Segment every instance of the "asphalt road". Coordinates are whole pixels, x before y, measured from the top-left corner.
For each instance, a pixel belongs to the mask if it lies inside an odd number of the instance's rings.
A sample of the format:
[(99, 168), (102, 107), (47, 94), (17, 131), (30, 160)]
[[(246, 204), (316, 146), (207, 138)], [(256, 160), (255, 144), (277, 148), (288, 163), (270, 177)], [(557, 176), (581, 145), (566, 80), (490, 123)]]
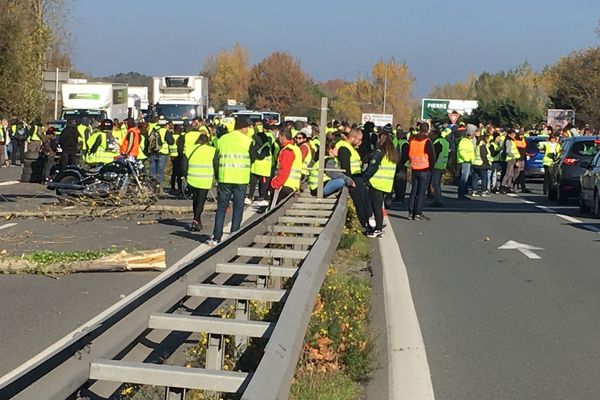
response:
[[(600, 224), (589, 216), (580, 214), (575, 201), (565, 208), (546, 201), (541, 195), (540, 185), (532, 185), (535, 193), (516, 197), (502, 195), (465, 201), (449, 199), (444, 209), (425, 209), (431, 221), (408, 221), (404, 210), (390, 211), (390, 219), (407, 267), (414, 301), (426, 347), (436, 398), (442, 400), (533, 399), (556, 400), (596, 399), (600, 397), (600, 382), (597, 378), (600, 370), (600, 319), (597, 314), (600, 307), (600, 265), (598, 258), (600, 243)], [(510, 240), (542, 248), (534, 251), (542, 259), (530, 259), (519, 251), (497, 249)]]
[[(157, 276), (158, 272), (109, 272), (66, 275), (58, 278), (32, 275), (0, 275), (0, 376), (10, 371), (88, 320), (98, 313)], [(213, 225), (213, 213), (207, 213), (204, 219), (204, 230), (198, 233), (187, 232), (186, 226), (190, 221), (190, 215), (156, 219), (151, 215), (108, 220), (104, 219), (12, 219), (8, 221), (0, 220), (0, 252), (5, 251), (9, 255), (19, 255), (24, 252), (44, 249), (62, 251), (100, 249), (112, 247), (138, 249), (165, 248), (168, 267), (209, 238)], [(7, 201), (0, 198), (0, 209), (28, 209), (42, 203), (54, 201), (42, 185), (28, 184), (5, 184), (20, 177), (20, 168), (1, 168), (0, 173), (0, 193)], [(148, 225), (137, 225), (138, 220), (155, 222)], [(180, 205), (189, 204), (183, 200)]]

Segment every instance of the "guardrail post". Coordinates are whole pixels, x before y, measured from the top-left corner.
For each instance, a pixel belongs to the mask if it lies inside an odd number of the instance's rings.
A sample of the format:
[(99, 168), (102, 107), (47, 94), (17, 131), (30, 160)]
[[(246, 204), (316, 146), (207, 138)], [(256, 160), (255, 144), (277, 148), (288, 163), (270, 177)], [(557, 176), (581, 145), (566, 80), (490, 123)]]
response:
[[(237, 300), (236, 303), (235, 320), (249, 320), (249, 302), (246, 300)], [(249, 337), (245, 336), (238, 335), (234, 337), (234, 342), (237, 348), (240, 349), (247, 347), (248, 343), (248, 338)]]
[(219, 335), (209, 334), (208, 341), (208, 345), (206, 359), (206, 368), (214, 370), (221, 370), (223, 365), (224, 359), (224, 335)]
[[(281, 277), (277, 276), (272, 276), (270, 277), (271, 283), (271, 287), (275, 289), (281, 289), (282, 285), (282, 281)], [(280, 266), (282, 265), (281, 260), (281, 258), (273, 258), (272, 261), (272, 265), (275, 266)]]
[(187, 394), (187, 390), (183, 388), (179, 388), (167, 387), (165, 389), (165, 393), (164, 400), (186, 400)]

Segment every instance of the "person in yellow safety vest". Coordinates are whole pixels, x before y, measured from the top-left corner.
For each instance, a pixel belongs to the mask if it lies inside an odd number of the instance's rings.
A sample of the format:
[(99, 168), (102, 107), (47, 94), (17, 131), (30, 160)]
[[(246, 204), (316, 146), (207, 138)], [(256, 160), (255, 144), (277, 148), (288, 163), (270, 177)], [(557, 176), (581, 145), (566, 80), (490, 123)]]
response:
[(212, 187), (215, 176), (214, 162), (215, 160), (216, 149), (210, 145), (210, 140), (209, 136), (201, 133), (195, 145), (189, 147), (185, 156), (188, 160), (187, 164), (186, 179), (189, 189), (192, 194), (193, 216), (193, 220), (189, 228), (192, 231), (202, 231), (202, 226), (201, 216), (208, 193)]
[(161, 192), (164, 180), (164, 173), (169, 156), (170, 153), (169, 146), (174, 145), (173, 132), (168, 130), (166, 126), (157, 124), (154, 124), (152, 130), (148, 130), (148, 140), (147, 153), (149, 157), (149, 175), (157, 180), (160, 186), (160, 190)]
[(197, 141), (200, 135), (204, 133), (210, 137), (210, 133), (208, 129), (204, 124), (203, 120), (200, 118), (194, 118), (191, 123), (191, 128), (186, 131), (184, 142), (184, 153), (187, 148), (193, 146)]
[(81, 153), (84, 159), (88, 151), (87, 142), (90, 136), (93, 132), (92, 128), (90, 124), (89, 118), (83, 117), (80, 122), (77, 126), (77, 130), (79, 135), (78, 138), (79, 146), (80, 144)]
[(461, 198), (465, 198), (467, 194), (467, 186), (469, 177), (471, 173), (471, 169), (472, 163), (475, 157), (475, 149), (473, 137), (477, 129), (477, 127), (469, 123), (463, 131), (463, 136), (458, 139), (457, 150), (456, 148), (457, 165), (459, 174), (458, 197)]
[(245, 204), (249, 206), (253, 202), (257, 183), (259, 190), (259, 200), (256, 206), (265, 207), (269, 205), (269, 186), (273, 172), (274, 160), (274, 145), (277, 140), (271, 131), (265, 129), (263, 121), (255, 123), (255, 132), (253, 139), (256, 149), (256, 158), (252, 164), (251, 170), (251, 174), (248, 192), (248, 196), (245, 200)]
[[(480, 135), (476, 138), (477, 142), (475, 149), (475, 156), (472, 165), (473, 172), (472, 181), (472, 186), (473, 196), (481, 196), (485, 197), (489, 196), (488, 189), (488, 172), (491, 167), (491, 160), (487, 141), (489, 136), (485, 135)], [(478, 190), (478, 184), (479, 178), (481, 181), (481, 190)]]
[(345, 170), (345, 174), (353, 179), (355, 183), (355, 188), (350, 188), (349, 192), (356, 209), (358, 219), (361, 226), (366, 230), (371, 212), (366, 207), (367, 203), (366, 199), (367, 193), (365, 182), (362, 176), (362, 161), (357, 149), (360, 145), (363, 139), (363, 134), (360, 129), (355, 128), (350, 130), (344, 139), (340, 140), (335, 144), (338, 151), (338, 158), (341, 168)]
[(538, 147), (540, 151), (544, 154), (542, 162), (544, 170), (544, 176), (543, 193), (545, 196), (548, 192), (550, 185), (552, 176), (551, 175), (553, 166), (555, 165), (560, 158), (560, 154), (562, 149), (560, 144), (556, 135), (552, 134), (547, 141), (541, 143)]
[(433, 192), (434, 200), (431, 207), (443, 207), (441, 186), (442, 184), (442, 178), (448, 164), (450, 148), (450, 144), (446, 138), (442, 136), (439, 130), (431, 130), (430, 136), (433, 141), (433, 145), (436, 161), (432, 170), (431, 184), (433, 188)]
[[(335, 142), (331, 141), (327, 141), (325, 150), (326, 154), (324, 163), (323, 184), (324, 182), (323, 195), (326, 197), (341, 190), (344, 186), (355, 187), (354, 181), (348, 176), (341, 172), (333, 170), (337, 170), (341, 169), (337, 160), (338, 150), (335, 146)], [(317, 195), (319, 169), (319, 163), (316, 161), (310, 171), (310, 174), (308, 180), (309, 188), (313, 196)]]
[(397, 163), (393, 189), (394, 196), (393, 197), (393, 201), (403, 204), (405, 200), (407, 183), (408, 169), (410, 166), (410, 162), (408, 156), (408, 141), (406, 137), (406, 133), (401, 129), (399, 129), (396, 134), (396, 142), (395, 147), (399, 155), (401, 162)]
[(294, 138), (296, 144), (299, 148), (301, 152), (302, 156), (302, 162), (303, 164), (302, 169), (302, 173), (303, 177), (307, 177), (309, 173), (309, 169), (312, 167), (313, 163), (314, 153), (314, 149), (310, 145), (306, 133), (302, 131), (299, 131)]
[(512, 129), (507, 132), (507, 133), (502, 152), (504, 156), (504, 160), (506, 163), (506, 171), (502, 180), (500, 191), (503, 194), (512, 192), (513, 182), (515, 175), (515, 166), (517, 162), (521, 157), (519, 150), (515, 141), (516, 135), (516, 131)]
[(181, 125), (174, 126), (172, 122), (168, 122), (166, 126), (167, 130), (172, 132), (174, 144), (169, 146), (169, 151), (172, 167), (172, 171), (170, 179), (170, 188), (173, 193), (182, 193), (182, 179), (185, 173), (183, 170), (184, 148), (184, 135)]
[(112, 135), (118, 147), (120, 147), (121, 144), (124, 138), (124, 134), (127, 131), (123, 132), (123, 131), (121, 127), (121, 123), (118, 118), (117, 120), (116, 117), (113, 121), (112, 126), (113, 126), (112, 131)]
[(278, 204), (294, 192), (299, 190), (301, 183), (302, 161), (302, 155), (299, 147), (294, 142), (292, 135), (291, 129), (284, 129), (279, 131), (278, 138), (281, 148), (278, 156), (277, 173), (273, 178), (270, 185), (273, 190), (271, 201), (271, 207)]
[(102, 164), (107, 164), (113, 162), (115, 158), (119, 156), (119, 148), (113, 136), (113, 124), (111, 120), (107, 119), (101, 123), (98, 131), (93, 133), (88, 140), (87, 146), (89, 150), (88, 154), (86, 156), (86, 162), (91, 165)]
[(158, 116), (154, 116), (148, 123), (147, 128), (148, 133), (150, 133), (159, 128), (159, 118)]
[(221, 242), (226, 212), (233, 199), (231, 233), (237, 232), (240, 228), (242, 219), (247, 187), (250, 180), (251, 165), (255, 158), (256, 151), (252, 139), (247, 136), (249, 121), (243, 118), (236, 120), (235, 130), (224, 135), (218, 140), (216, 157), (218, 161), (217, 168), (218, 185), (217, 200), (217, 207), (213, 232), (213, 237), (208, 245), (214, 246)]
[(25, 161), (24, 155), (25, 151), (25, 146), (28, 135), (28, 129), (22, 121), (18, 120), (13, 120), (10, 126), (9, 136), (12, 150), (10, 155), (11, 161), (11, 165), (13, 166), (17, 165), (17, 155), (21, 165), (23, 165)]
[(490, 177), (489, 181), (490, 185), (490, 191), (493, 193), (497, 193), (499, 189), (499, 176), (502, 171), (502, 166), (501, 153), (503, 141), (498, 132), (494, 132), (492, 136), (489, 140), (488, 146), (491, 160), (492, 164), (491, 163)]
[(368, 227), (366, 234), (367, 237), (376, 238), (383, 236), (383, 208), (386, 195), (392, 193), (396, 167), (400, 160), (398, 153), (393, 144), (391, 131), (383, 130), (379, 134), (376, 150), (371, 155), (367, 168), (363, 174), (365, 181), (367, 182), (370, 202), (375, 221), (375, 228)]
[(41, 121), (39, 118), (37, 119), (31, 123), (30, 127), (29, 132), (28, 142), (32, 143), (33, 142), (37, 142), (41, 144), (41, 136), (44, 134), (42, 126)]

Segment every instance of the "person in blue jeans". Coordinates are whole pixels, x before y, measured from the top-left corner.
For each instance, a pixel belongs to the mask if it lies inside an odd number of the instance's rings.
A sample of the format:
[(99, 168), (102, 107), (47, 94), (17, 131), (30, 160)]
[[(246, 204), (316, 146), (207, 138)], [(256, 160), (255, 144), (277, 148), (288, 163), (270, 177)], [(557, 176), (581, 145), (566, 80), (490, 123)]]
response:
[[(325, 157), (325, 169), (324, 178), (325, 182), (322, 196), (327, 197), (341, 190), (346, 186), (351, 187), (356, 187), (353, 179), (341, 172), (331, 170), (339, 169), (341, 168), (337, 160), (338, 149), (335, 146), (335, 142), (329, 140), (326, 145), (326, 149), (327, 157)], [(318, 168), (319, 163), (317, 158), (309, 178), (309, 183), (312, 195), (317, 196)]]
[(247, 185), (238, 184), (218, 183), (217, 206), (217, 210), (215, 216), (215, 221), (219, 221), (214, 225), (213, 238), (213, 244), (217, 244), (221, 241), (226, 213), (231, 199), (232, 201), (232, 210), (231, 233), (240, 231), (244, 206), (244, 201), (247, 189)]

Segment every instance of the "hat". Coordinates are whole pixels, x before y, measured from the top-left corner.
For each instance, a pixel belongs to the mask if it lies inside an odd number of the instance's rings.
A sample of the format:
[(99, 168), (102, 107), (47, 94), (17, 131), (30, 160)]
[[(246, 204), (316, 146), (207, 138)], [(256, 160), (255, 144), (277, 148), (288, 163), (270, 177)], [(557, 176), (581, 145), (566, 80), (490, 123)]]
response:
[(304, 134), (308, 137), (312, 136), (312, 128), (309, 126), (307, 126), (299, 130), (299, 133), (303, 133)]
[(393, 128), (391, 124), (389, 123), (385, 125), (382, 130), (383, 132), (391, 134), (393, 132)]

